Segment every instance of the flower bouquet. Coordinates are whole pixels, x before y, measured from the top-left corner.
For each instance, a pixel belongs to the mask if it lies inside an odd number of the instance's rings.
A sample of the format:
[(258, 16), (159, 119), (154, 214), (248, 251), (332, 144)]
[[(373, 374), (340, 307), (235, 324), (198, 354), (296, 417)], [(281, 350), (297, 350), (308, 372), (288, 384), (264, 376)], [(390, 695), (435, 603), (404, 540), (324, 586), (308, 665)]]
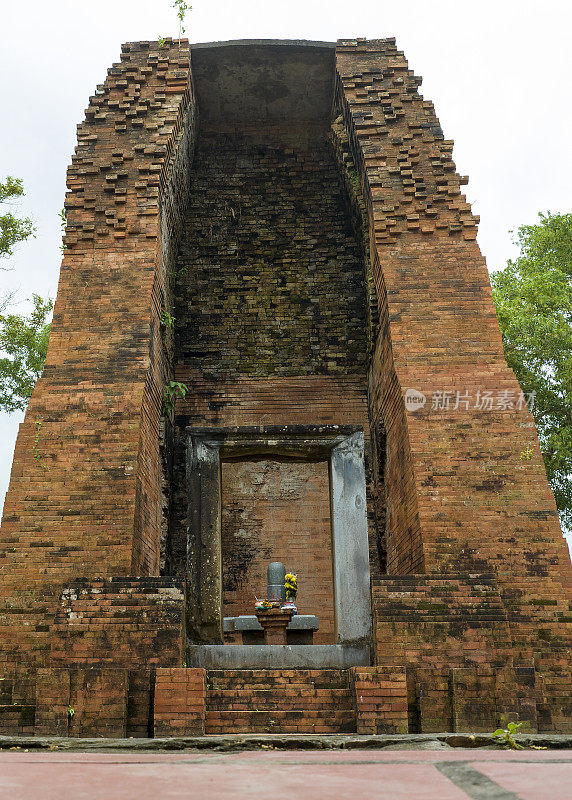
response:
[(287, 573), (285, 576), (285, 586), (287, 602), (296, 598), (298, 588), (297, 577), (294, 573)]
[(296, 598), (298, 586), (297, 581), (297, 576), (292, 573), (287, 573), (285, 576), (286, 601), (282, 605), (282, 610), (291, 610), (295, 616), (297, 612), (297, 608), (293, 601)]

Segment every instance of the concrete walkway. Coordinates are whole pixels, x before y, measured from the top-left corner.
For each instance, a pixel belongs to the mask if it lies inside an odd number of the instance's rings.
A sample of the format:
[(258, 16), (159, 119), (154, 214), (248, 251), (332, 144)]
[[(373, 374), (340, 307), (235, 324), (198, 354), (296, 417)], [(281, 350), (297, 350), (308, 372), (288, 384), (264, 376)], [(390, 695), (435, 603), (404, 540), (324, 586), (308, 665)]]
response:
[(229, 753), (182, 751), (177, 753), (0, 751), (0, 800), (162, 800), (275, 800), (336, 800), (341, 797), (350, 800), (519, 800), (572, 800), (572, 750), (518, 751), (452, 749), (441, 745), (435, 750), (404, 750), (397, 744), (397, 749), (319, 752), (263, 750)]

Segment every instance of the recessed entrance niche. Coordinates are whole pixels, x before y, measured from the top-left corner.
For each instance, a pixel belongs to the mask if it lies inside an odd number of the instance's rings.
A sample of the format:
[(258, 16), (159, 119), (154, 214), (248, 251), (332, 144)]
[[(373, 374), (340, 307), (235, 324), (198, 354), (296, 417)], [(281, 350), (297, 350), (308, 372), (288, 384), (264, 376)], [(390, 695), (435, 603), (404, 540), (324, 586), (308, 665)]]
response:
[[(305, 462), (289, 460), (265, 459), (221, 462), (222, 507), (221, 536), (223, 617), (232, 617), (253, 613), (255, 597), (264, 597), (266, 593), (267, 567), (270, 561), (280, 561), (298, 576), (299, 590), (296, 602), (299, 614), (316, 614), (319, 618), (319, 628), (314, 635), (315, 644), (333, 644), (335, 640), (335, 627), (332, 542), (328, 461)], [(240, 642), (239, 635), (225, 636), (225, 641)]]
[[(187, 534), (187, 658), (189, 664), (205, 666), (347, 666), (369, 662), (371, 614), (363, 429), (353, 426), (299, 426), (234, 428), (188, 428), (186, 469), (188, 497)], [(321, 592), (326, 600), (333, 598), (333, 615), (322, 607), (302, 609), (322, 617), (333, 644), (321, 643), (283, 647), (223, 644), (223, 617), (232, 602), (235, 606), (233, 617), (252, 611), (253, 592), (265, 588), (260, 568), (279, 558), (290, 567), (296, 568), (303, 583), (305, 569), (309, 577), (306, 598), (300, 593), (300, 602), (318, 604)], [(255, 547), (244, 547), (236, 541), (251, 539), (256, 531)], [(273, 552), (274, 545), (287, 546), (292, 549), (284, 555)], [(251, 562), (239, 566), (238, 553)], [(333, 593), (327, 585), (331, 573)], [(231, 549), (225, 557), (225, 542)], [(328, 553), (328, 526), (331, 549)], [(291, 563), (299, 558), (297, 568)], [(313, 537), (319, 545), (313, 548)]]

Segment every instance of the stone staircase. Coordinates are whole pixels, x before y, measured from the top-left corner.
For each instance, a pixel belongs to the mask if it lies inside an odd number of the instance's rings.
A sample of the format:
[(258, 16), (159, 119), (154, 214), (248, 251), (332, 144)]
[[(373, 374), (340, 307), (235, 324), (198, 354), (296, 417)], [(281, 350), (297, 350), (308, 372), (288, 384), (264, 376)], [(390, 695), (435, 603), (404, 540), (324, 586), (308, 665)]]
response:
[(340, 733), (356, 731), (356, 713), (347, 670), (333, 669), (296, 669), (292, 670), (209, 670), (207, 676), (205, 734), (250, 733)]

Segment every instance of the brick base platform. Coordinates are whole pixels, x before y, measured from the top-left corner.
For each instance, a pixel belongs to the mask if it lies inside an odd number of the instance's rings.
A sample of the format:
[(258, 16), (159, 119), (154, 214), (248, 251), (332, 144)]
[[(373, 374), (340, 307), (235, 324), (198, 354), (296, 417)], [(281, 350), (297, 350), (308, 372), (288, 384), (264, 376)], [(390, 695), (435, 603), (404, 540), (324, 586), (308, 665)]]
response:
[[(530, 650), (522, 632), (522, 645), (514, 648), (514, 608), (505, 602), (492, 575), (431, 575), (385, 576), (374, 581), (373, 594), (376, 665), (341, 668), (207, 669), (181, 666), (185, 652), (183, 629), (184, 589), (180, 579), (128, 577), (74, 581), (62, 594), (53, 625), (51, 666), (36, 668), (7, 664), (0, 667), (0, 733), (10, 735), (54, 735), (78, 737), (166, 737), (245, 733), (337, 733), (380, 734), (452, 732), (489, 732), (509, 721), (524, 721), (528, 732), (569, 732), (572, 727), (572, 673), (567, 665), (566, 620), (563, 616), (558, 634), (550, 637), (543, 649)], [(529, 628), (545, 624), (545, 605), (520, 607)]]
[(131, 670), (115, 668), (46, 668), (33, 671), (14, 668), (3, 671), (0, 681), (0, 735), (54, 735), (78, 737), (167, 737), (246, 733), (335, 733), (386, 734), (449, 732), (490, 732), (508, 721), (524, 721), (526, 733), (562, 731), (570, 729), (570, 673), (539, 673), (531, 667), (505, 667), (494, 670), (487, 667), (441, 668), (384, 666), (376, 667), (355, 667), (348, 670), (211, 670), (177, 667)]

